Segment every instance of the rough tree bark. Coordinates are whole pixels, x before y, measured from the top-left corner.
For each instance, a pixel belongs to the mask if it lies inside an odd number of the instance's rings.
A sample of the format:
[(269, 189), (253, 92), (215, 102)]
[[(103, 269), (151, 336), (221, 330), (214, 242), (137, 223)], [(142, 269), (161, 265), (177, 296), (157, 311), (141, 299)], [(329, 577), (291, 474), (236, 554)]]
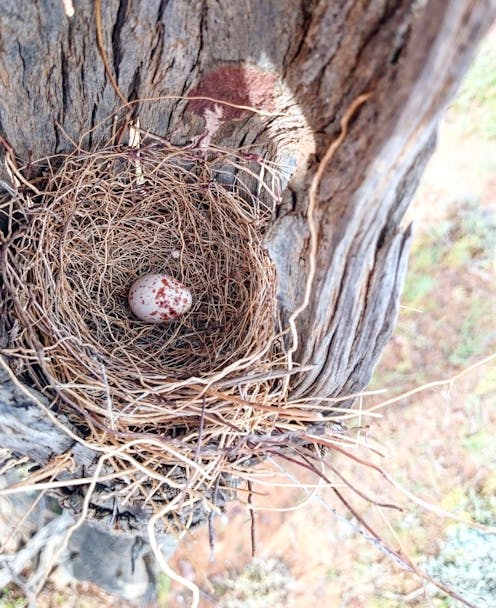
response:
[[(281, 116), (267, 117), (223, 108), (212, 141), (233, 147), (255, 143), (259, 152), (288, 167), (282, 199), (266, 241), (278, 271), (280, 311), (286, 319), (301, 301), (308, 269), (307, 187), (320, 159), (338, 132), (340, 119), (358, 94), (372, 94), (355, 118), (321, 184), (316, 214), (318, 238), (317, 267), (310, 304), (297, 321), (301, 340), (295, 359), (314, 368), (296, 381), (294, 391), (299, 395), (342, 396), (363, 389), (394, 324), (407, 257), (410, 229), (402, 227), (402, 219), (433, 146), (438, 119), (496, 11), (495, 0), (340, 0), (149, 0), (142, 2), (107, 0), (101, 8), (104, 46), (120, 89), (128, 100), (168, 96), (157, 103), (138, 103), (133, 107), (143, 126), (181, 145), (206, 134), (205, 113), (219, 111), (212, 103), (187, 101), (187, 95), (202, 95), (280, 112)], [(97, 44), (94, 1), (78, 0), (73, 17), (65, 13), (63, 0), (36, 0), (30, 3), (3, 0), (0, 15), (0, 134), (21, 158), (37, 157), (72, 148), (69, 140), (92, 128), (122, 104), (105, 72)], [(75, 445), (44, 418), (35, 402), (16, 388), (9, 376), (0, 377), (0, 410), (5, 421), (0, 430), (0, 445), (45, 464), (51, 455), (70, 452)], [(76, 477), (92, 454), (76, 453)], [(7, 180), (2, 166), (0, 179)]]

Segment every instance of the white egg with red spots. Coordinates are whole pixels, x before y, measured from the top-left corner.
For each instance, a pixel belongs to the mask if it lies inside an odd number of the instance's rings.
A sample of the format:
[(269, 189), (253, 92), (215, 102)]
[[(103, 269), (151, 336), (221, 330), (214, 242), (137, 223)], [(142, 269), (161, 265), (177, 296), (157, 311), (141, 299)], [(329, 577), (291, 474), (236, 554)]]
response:
[(143, 321), (154, 323), (161, 323), (174, 320), (190, 310), (192, 303), (192, 294), (183, 284), (167, 275), (157, 274), (147, 274), (136, 280), (131, 287), (128, 296), (129, 306), (136, 317)]

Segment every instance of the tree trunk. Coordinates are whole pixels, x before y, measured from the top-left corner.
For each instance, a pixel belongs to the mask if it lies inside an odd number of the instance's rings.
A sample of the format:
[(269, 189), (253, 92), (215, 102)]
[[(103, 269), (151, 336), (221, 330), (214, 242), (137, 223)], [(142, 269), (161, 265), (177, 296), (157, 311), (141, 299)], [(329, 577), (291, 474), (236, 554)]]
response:
[[(36, 0), (30, 3), (3, 0), (0, 16), (0, 131), (6, 151), (10, 146), (21, 159), (36, 158), (72, 149), (72, 142), (122, 105), (105, 69), (98, 46), (95, 15), (101, 14), (103, 44), (111, 71), (125, 100), (162, 99), (154, 102), (139, 101), (132, 107), (142, 126), (181, 146), (204, 136), (231, 148), (254, 143), (258, 152), (286, 168), (283, 195), (267, 237), (267, 247), (277, 268), (279, 312), (287, 320), (303, 300), (309, 267), (308, 189), (320, 160), (339, 132), (340, 121), (358, 95), (371, 94), (355, 116), (320, 185), (315, 213), (317, 237), (316, 269), (309, 304), (297, 319), (300, 342), (294, 359), (313, 368), (295, 380), (292, 394), (324, 397), (350, 395), (364, 388), (394, 324), (407, 261), (410, 230), (401, 221), (432, 149), (439, 118), (473, 55), (475, 47), (496, 12), (495, 0), (372, 0), (368, 2), (316, 0), (192, 0), (103, 1), (77, 0), (73, 17), (62, 0)], [(36, 401), (18, 387), (6, 372), (0, 379), (0, 407), (5, 423), (0, 430), (0, 445), (44, 464), (55, 454), (69, 454), (75, 443), (48, 420)], [(187, 98), (200, 96), (256, 107), (271, 114), (251, 114), (239, 109)], [(78, 446), (72, 475), (79, 477), (94, 455)], [(145, 523), (140, 513), (125, 512), (139, 532)], [(206, 118), (217, 113), (215, 133)], [(2, 164), (0, 180), (9, 181)]]

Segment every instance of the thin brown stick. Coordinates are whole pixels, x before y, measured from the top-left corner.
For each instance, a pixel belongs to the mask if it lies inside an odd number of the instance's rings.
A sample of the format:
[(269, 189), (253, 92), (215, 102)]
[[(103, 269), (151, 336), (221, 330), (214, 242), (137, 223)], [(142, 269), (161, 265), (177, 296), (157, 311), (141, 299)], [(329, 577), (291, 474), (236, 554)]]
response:
[(95, 4), (95, 22), (98, 48), (103, 62), (105, 71), (112, 85), (116, 94), (123, 103), (123, 104), (127, 105), (128, 101), (121, 92), (114, 75), (110, 67), (107, 56), (104, 43), (102, 19), (101, 0), (94, 0)]
[(256, 555), (256, 517), (254, 509), (250, 508), (253, 504), (253, 491), (251, 479), (247, 481), (248, 493), (248, 498), (247, 498), (249, 510), (250, 518), (250, 531), (251, 549), (251, 553), (253, 559)]

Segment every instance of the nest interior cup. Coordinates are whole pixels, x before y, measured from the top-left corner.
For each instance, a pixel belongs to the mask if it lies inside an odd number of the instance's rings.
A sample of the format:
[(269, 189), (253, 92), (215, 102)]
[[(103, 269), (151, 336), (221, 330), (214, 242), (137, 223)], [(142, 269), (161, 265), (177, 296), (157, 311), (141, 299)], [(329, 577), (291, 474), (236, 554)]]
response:
[[(106, 384), (113, 373), (133, 379), (140, 388), (152, 381), (177, 380), (216, 372), (253, 354), (268, 340), (274, 326), (274, 270), (261, 243), (261, 229), (267, 214), (258, 214), (234, 189), (215, 181), (207, 165), (151, 148), (139, 151), (141, 179), (137, 179), (134, 152), (110, 150), (67, 157), (48, 181), (42, 203), (27, 211), (28, 226), (11, 243), (6, 259), (17, 270), (3, 278), (12, 295), (20, 324), (27, 325), (25, 313), (32, 317), (23, 337), (37, 350), (50, 348), (51, 354), (44, 366), (50, 377), (61, 383), (71, 383), (89, 367), (94, 377), (95, 367), (105, 366)], [(194, 295), (190, 312), (173, 322), (158, 325), (141, 322), (130, 311), (127, 299), (129, 288), (136, 279), (147, 272), (167, 274), (184, 284)]]

